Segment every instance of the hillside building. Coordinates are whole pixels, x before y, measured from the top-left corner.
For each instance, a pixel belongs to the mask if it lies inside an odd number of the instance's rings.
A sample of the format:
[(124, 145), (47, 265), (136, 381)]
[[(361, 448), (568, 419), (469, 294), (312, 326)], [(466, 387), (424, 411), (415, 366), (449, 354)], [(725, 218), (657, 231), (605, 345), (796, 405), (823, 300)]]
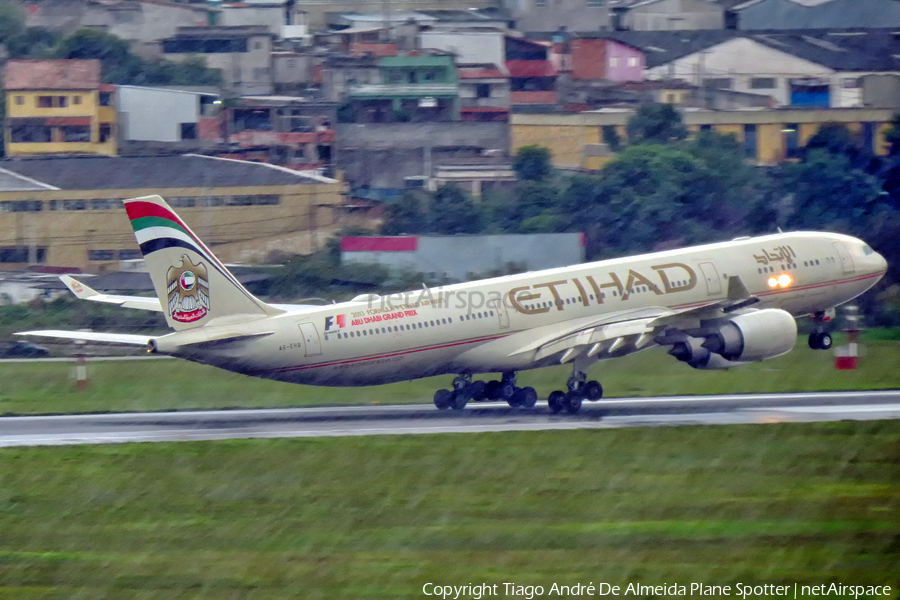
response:
[[(861, 145), (879, 155), (887, 154), (885, 135), (894, 114), (893, 110), (856, 108), (840, 109), (785, 109), (711, 110), (686, 110), (682, 112), (683, 121), (691, 132), (709, 130), (732, 135), (743, 147), (748, 161), (758, 165), (773, 165), (796, 156), (809, 139), (824, 123), (843, 123), (858, 137)], [(612, 131), (623, 142), (627, 141), (627, 124), (635, 109), (622, 109), (608, 109), (570, 114), (512, 114), (511, 119), (512, 152), (523, 146), (538, 144), (550, 148), (555, 166), (563, 168), (597, 170), (610, 159), (604, 140), (609, 139)]]
[(117, 151), (116, 136), (116, 114), (114, 98), (115, 86), (100, 84), (100, 60), (12, 60), (7, 63), (4, 73), (4, 88), (6, 92), (6, 115), (3, 130), (7, 156), (23, 156), (39, 154), (82, 154), (115, 155)]

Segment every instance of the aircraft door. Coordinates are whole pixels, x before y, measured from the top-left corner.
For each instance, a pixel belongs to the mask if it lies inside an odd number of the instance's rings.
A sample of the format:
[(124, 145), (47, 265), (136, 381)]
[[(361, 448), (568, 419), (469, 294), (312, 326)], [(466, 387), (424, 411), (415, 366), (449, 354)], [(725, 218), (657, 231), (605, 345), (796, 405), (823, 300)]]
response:
[(305, 356), (316, 356), (321, 354), (321, 345), (318, 333), (313, 323), (310, 322), (300, 323), (299, 325), (304, 342), (305, 352)]
[(488, 306), (495, 309), (497, 313), (499, 321), (499, 325), (501, 329), (509, 328), (510, 324), (508, 312), (502, 298), (498, 299), (493, 299), (488, 302)]
[(850, 274), (854, 272), (854, 265), (852, 257), (842, 242), (834, 242), (833, 244), (837, 251), (840, 257), (840, 261), (842, 265), (844, 274)]
[(721, 292), (721, 282), (714, 264), (710, 262), (701, 262), (699, 266), (704, 276), (709, 296), (720, 294)]

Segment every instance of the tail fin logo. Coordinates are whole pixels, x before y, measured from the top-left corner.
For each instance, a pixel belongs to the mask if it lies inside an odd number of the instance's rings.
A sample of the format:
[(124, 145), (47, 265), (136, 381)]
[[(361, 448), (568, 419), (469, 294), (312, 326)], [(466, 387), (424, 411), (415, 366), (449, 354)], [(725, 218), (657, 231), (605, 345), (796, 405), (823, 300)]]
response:
[(208, 269), (201, 261), (195, 265), (187, 255), (182, 255), (180, 265), (170, 267), (167, 272), (167, 294), (169, 314), (173, 320), (181, 322), (193, 322), (201, 319), (208, 314), (210, 305)]

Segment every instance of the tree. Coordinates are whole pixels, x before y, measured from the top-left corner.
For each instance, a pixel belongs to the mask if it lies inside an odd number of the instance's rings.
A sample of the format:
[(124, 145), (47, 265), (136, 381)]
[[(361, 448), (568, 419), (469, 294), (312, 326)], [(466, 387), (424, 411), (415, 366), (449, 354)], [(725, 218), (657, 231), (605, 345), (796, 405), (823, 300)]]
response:
[(54, 52), (56, 58), (71, 59), (99, 59), (101, 63), (102, 80), (109, 83), (129, 84), (137, 82), (143, 69), (143, 61), (131, 53), (127, 42), (112, 34), (92, 29), (81, 29), (62, 39)]
[(900, 113), (896, 113), (891, 120), (891, 126), (885, 131), (885, 142), (888, 143), (888, 156), (900, 158)]
[(180, 62), (174, 62), (159, 60), (145, 64), (143, 77), (149, 85), (197, 85), (216, 86), (221, 85), (223, 81), (220, 69), (207, 68), (205, 59), (197, 55), (190, 55)]
[(683, 125), (680, 113), (671, 104), (650, 103), (641, 105), (633, 116), (628, 120), (627, 129), (630, 143), (647, 143), (662, 144), (687, 139), (688, 129)]
[(55, 58), (84, 59), (99, 59), (101, 63), (102, 78), (105, 83), (148, 85), (218, 85), (222, 82), (221, 72), (217, 69), (208, 69), (201, 57), (188, 57), (183, 63), (176, 63), (160, 60), (149, 63), (131, 53), (127, 42), (112, 34), (96, 30), (82, 29), (62, 39), (54, 52)]
[(472, 201), (461, 189), (454, 185), (447, 184), (440, 187), (433, 195), (429, 230), (435, 233), (451, 235), (461, 233), (477, 233), (481, 231), (482, 222), (481, 215)]
[(557, 186), (549, 182), (537, 181), (524, 181), (519, 184), (515, 208), (515, 215), (520, 222), (544, 214), (557, 212), (559, 198), (559, 190)]
[(825, 150), (831, 153), (847, 156), (853, 168), (859, 168), (874, 174), (880, 169), (880, 161), (876, 159), (871, 149), (863, 148), (859, 141), (844, 123), (824, 123), (808, 141), (803, 151), (804, 155), (815, 150)]
[(573, 182), (571, 191), (564, 191), (562, 205), (570, 207), (577, 197), (583, 200), (572, 228), (585, 231), (588, 256), (595, 257), (727, 239), (745, 232), (749, 212), (764, 196), (765, 181), (757, 176), (741, 159), (740, 149), (731, 138), (711, 134), (708, 138), (689, 144), (642, 144), (629, 146), (607, 165), (592, 189), (589, 180)]
[(603, 142), (606, 143), (609, 148), (612, 152), (617, 152), (621, 149), (622, 143), (620, 136), (616, 127), (614, 126), (604, 126), (602, 129), (602, 134)]
[(25, 28), (26, 16), (20, 7), (10, 2), (0, 2), (0, 45), (8, 44), (10, 40), (16, 38)]
[(749, 226), (754, 230), (771, 230), (774, 225), (768, 221), (760, 225), (750, 220), (750, 214), (765, 214), (758, 212), (770, 188), (770, 183), (760, 170), (747, 162), (744, 157), (742, 148), (733, 135), (725, 135), (712, 131), (702, 131), (683, 146), (688, 153), (702, 161), (706, 174), (704, 195), (694, 205), (694, 216), (718, 230), (733, 233), (743, 232)]
[(835, 229), (853, 232), (872, 213), (880, 196), (880, 186), (877, 178), (853, 166), (851, 158), (843, 154), (834, 154), (825, 149), (820, 148), (809, 151), (804, 162), (784, 166), (786, 188), (794, 193), (794, 211), (788, 221), (788, 226), (794, 228)]
[(530, 145), (519, 148), (514, 159), (513, 167), (519, 180), (524, 181), (543, 181), (549, 178), (553, 170), (551, 162), (551, 154), (548, 148), (536, 145)]
[(423, 213), (421, 201), (415, 192), (407, 191), (396, 203), (388, 205), (380, 231), (384, 235), (394, 235), (424, 233), (427, 228), (427, 222)]
[(895, 114), (891, 122), (891, 126), (885, 133), (885, 141), (888, 145), (888, 155), (885, 161), (882, 174), (883, 185), (883, 189), (889, 197), (895, 209), (900, 209), (900, 113)]
[(512, 233), (518, 231), (520, 222), (515, 209), (515, 195), (514, 190), (493, 188), (482, 193), (480, 201), (483, 216), (484, 232), (489, 233)]
[(48, 29), (40, 27), (28, 27), (18, 35), (7, 40), (6, 44), (11, 58), (20, 59), (40, 59), (50, 57), (53, 49), (60, 40), (60, 34)]

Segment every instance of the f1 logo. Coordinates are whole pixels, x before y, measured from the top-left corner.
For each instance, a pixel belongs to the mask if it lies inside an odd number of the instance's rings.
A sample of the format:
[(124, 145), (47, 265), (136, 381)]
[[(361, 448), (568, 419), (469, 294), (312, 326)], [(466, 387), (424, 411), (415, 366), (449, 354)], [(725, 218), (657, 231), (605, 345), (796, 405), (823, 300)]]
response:
[(324, 328), (326, 332), (335, 331), (345, 326), (345, 315), (342, 314), (334, 316), (326, 316), (325, 321)]

